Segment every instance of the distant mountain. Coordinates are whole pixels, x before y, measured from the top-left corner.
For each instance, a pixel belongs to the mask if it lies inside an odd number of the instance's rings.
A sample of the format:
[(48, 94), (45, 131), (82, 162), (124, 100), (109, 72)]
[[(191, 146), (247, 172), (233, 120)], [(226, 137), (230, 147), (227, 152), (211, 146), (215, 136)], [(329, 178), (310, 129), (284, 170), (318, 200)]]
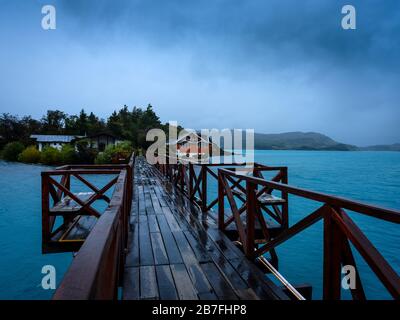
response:
[(337, 142), (325, 135), (313, 132), (287, 132), (289, 133), (273, 134), (269, 134), (255, 133), (255, 149), (268, 150), (311, 150), (348, 151), (353, 151), (359, 149), (355, 146)]
[(365, 147), (360, 147), (359, 150), (364, 151), (400, 151), (400, 143), (395, 143), (397, 144), (385, 145), (377, 145)]

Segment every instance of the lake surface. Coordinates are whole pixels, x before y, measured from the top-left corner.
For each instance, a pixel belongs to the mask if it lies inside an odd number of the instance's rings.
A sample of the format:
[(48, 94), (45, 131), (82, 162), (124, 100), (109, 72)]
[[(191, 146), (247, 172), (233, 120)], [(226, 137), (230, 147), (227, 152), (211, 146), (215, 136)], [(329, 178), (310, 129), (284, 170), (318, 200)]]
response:
[[(72, 253), (53, 254), (41, 255), (41, 171), (53, 169), (49, 167), (34, 165), (30, 165), (0, 161), (0, 299), (49, 299), (53, 294), (52, 290), (44, 290), (41, 285), (42, 275), (41, 270), (44, 265), (53, 265), (56, 269), (57, 284), (59, 284), (65, 272), (68, 268), (72, 260)], [(102, 186), (112, 179), (110, 176), (97, 176), (86, 179), (98, 186)], [(99, 202), (94, 207), (99, 210), (104, 210), (106, 206), (104, 202)], [(72, 179), (71, 184), (72, 191), (79, 183)], [(80, 187), (79, 191), (89, 191), (89, 189)], [(106, 194), (110, 196), (113, 191), (112, 187)]]
[[(40, 284), (42, 277), (41, 270), (44, 265), (50, 264), (56, 267), (58, 284), (72, 259), (71, 253), (41, 255), (41, 211), (40, 172), (47, 167), (0, 162), (0, 299), (49, 299), (53, 292), (43, 290)], [(390, 152), (322, 152), (300, 151), (256, 151), (256, 161), (268, 165), (283, 165), (289, 167), (289, 183), (304, 188), (337, 195), (394, 209), (400, 209), (400, 153)], [(309, 283), (313, 285), (313, 298), (321, 297), (322, 279), (322, 223), (320, 222), (278, 247), (279, 262), (279, 271), (292, 283)], [(350, 215), (396, 270), (400, 273), (400, 238), (398, 226), (393, 224), (357, 214)], [(382, 299), (390, 297), (358, 255), (360, 275), (369, 298)], [(290, 224), (295, 223), (318, 207), (315, 203), (295, 197), (290, 197)], [(210, 193), (215, 193), (216, 185), (210, 187)], [(345, 297), (349, 297), (348, 292), (343, 292)]]

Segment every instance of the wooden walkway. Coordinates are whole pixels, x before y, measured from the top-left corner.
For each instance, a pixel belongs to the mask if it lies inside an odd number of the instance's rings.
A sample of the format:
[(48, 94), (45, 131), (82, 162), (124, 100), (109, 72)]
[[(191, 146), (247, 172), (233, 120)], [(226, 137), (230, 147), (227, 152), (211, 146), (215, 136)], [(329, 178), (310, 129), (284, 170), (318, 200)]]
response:
[(135, 167), (134, 196), (131, 214), (128, 250), (125, 266), (123, 290), (123, 299), (159, 299), (163, 300), (196, 299), (206, 300), (225, 299), (288, 299), (281, 289), (264, 276), (258, 267), (247, 259), (242, 252), (218, 229), (215, 214), (205, 214), (165, 180), (155, 168), (151, 166), (142, 158), (137, 158)]

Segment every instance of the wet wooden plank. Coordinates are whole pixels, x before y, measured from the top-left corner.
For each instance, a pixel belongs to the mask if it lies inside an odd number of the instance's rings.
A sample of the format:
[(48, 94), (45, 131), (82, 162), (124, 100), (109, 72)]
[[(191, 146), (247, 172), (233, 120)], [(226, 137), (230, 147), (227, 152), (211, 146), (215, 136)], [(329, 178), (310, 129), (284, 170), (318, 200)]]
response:
[(125, 268), (123, 286), (123, 293), (122, 298), (125, 300), (137, 300), (140, 298), (139, 277), (139, 267), (134, 267), (130, 268)]
[(214, 263), (205, 263), (200, 265), (209, 280), (215, 292), (219, 299), (226, 300), (234, 300), (239, 299), (231, 286), (217, 268)]
[(243, 253), (219, 230), (218, 229), (210, 228), (207, 232), (210, 237), (211, 237), (225, 257), (229, 260), (233, 259), (237, 259), (243, 257)]
[(225, 257), (216, 246), (212, 241), (208, 248), (209, 252), (212, 258), (214, 263), (218, 269), (222, 273), (226, 280), (235, 291), (240, 299), (249, 300), (258, 299), (257, 295), (252, 288), (248, 285), (237, 271), (232, 265)]
[(169, 227), (165, 217), (163, 216), (157, 216), (157, 219), (159, 223), (160, 229), (161, 232), (168, 257), (171, 264), (176, 264), (183, 263), (183, 261), (179, 250), (175, 240)]
[(184, 264), (174, 264), (170, 266), (171, 270), (176, 286), (176, 287), (178, 294), (180, 300), (198, 300), (199, 298), (197, 295), (196, 291), (191, 280)]
[(140, 265), (153, 265), (154, 263), (153, 253), (152, 249), (149, 229), (148, 224), (147, 216), (143, 215), (141, 215), (139, 221), (139, 247), (140, 261)]
[(140, 262), (139, 247), (139, 225), (140, 224), (136, 223), (132, 226), (131, 227), (132, 229), (129, 234), (128, 241), (128, 253), (127, 253), (125, 265), (128, 267), (137, 266), (139, 266)]
[(155, 267), (153, 266), (141, 266), (140, 269), (140, 299), (157, 299), (159, 298), (157, 281), (156, 276)]
[(160, 232), (160, 231), (157, 220), (156, 215), (148, 215), (148, 220), (149, 228), (150, 232)]
[(162, 209), (165, 217), (171, 230), (171, 231), (175, 232), (176, 231), (181, 231), (182, 229), (180, 225), (178, 223), (176, 219), (172, 213), (170, 208), (168, 207), (163, 207)]
[(177, 243), (179, 249), (181, 253), (182, 258), (187, 268), (190, 277), (198, 293), (207, 293), (213, 291), (211, 286), (207, 278), (204, 273), (201, 269), (198, 261), (187, 240), (182, 232), (174, 232), (173, 234)]
[(218, 300), (218, 298), (216, 294), (212, 292), (208, 292), (204, 293), (199, 293), (199, 299), (202, 300)]
[(162, 233), (151, 233), (151, 240), (154, 258), (154, 261), (155, 265), (162, 265), (169, 264), (169, 260), (167, 254), (163, 241), (161, 234)]
[(156, 195), (154, 191), (154, 189), (153, 188), (150, 194), (151, 198), (151, 199), (153, 206), (153, 207), (155, 214), (163, 214), (163, 212), (161, 206), (159, 202), (159, 200)]
[(275, 299), (284, 300), (289, 300), (289, 298), (285, 295), (281, 289), (270, 280), (265, 277), (265, 276), (256, 266), (245, 259), (230, 260), (233, 266), (250, 287), (254, 290), (258, 297), (265, 300), (277, 300)]
[(130, 212), (131, 217), (137, 216), (139, 213), (139, 203), (138, 188), (136, 182), (133, 187), (133, 197), (131, 207), (131, 214)]
[(163, 192), (161, 187), (160, 185), (156, 185), (154, 188), (155, 193), (158, 198), (161, 207), (165, 207), (168, 206), (165, 200), (164, 199), (164, 192)]
[(142, 185), (139, 185), (138, 188), (138, 194), (139, 202), (138, 207), (140, 216), (141, 215), (146, 215), (145, 203), (144, 198), (144, 189)]
[(147, 192), (145, 194), (145, 207), (147, 215), (155, 214), (155, 213), (151, 199), (150, 194), (151, 193)]
[(178, 293), (177, 293), (175, 284), (170, 267), (169, 265), (159, 265), (157, 266), (156, 267), (156, 272), (159, 291), (161, 301), (162, 300), (177, 300), (178, 298)]
[(194, 237), (191, 232), (187, 231), (184, 231), (184, 234), (193, 251), (194, 252), (197, 259), (200, 263), (209, 262), (212, 260), (205, 247), (203, 247), (199, 240)]

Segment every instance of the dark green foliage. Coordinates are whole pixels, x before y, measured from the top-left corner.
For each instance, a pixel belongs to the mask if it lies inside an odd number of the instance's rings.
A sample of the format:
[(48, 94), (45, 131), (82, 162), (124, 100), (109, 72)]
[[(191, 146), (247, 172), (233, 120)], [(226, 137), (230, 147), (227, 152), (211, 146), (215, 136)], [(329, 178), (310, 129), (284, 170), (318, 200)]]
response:
[(20, 142), (10, 142), (6, 144), (2, 152), (2, 158), (8, 161), (17, 161), (18, 159), (19, 154), (25, 149), (24, 145)]
[(65, 113), (61, 111), (57, 110), (48, 110), (46, 116), (43, 116), (41, 121), (42, 127), (42, 132), (46, 132), (46, 134), (63, 134), (64, 132), (66, 117), (67, 117)]
[(28, 146), (25, 150), (20, 153), (18, 157), (18, 161), (26, 163), (37, 163), (40, 161), (41, 157), (41, 152), (35, 147), (37, 146)]
[(96, 165), (97, 164), (102, 164), (119, 163), (121, 159), (126, 159), (124, 160), (128, 161), (130, 156), (131, 155), (133, 150), (132, 145), (130, 141), (125, 141), (115, 145), (111, 145), (107, 146), (104, 152), (100, 152), (97, 156), (95, 160)]
[[(134, 148), (147, 148), (151, 142), (146, 142), (146, 135), (148, 130), (155, 128), (167, 129), (168, 125), (163, 125), (154, 111), (152, 105), (148, 105), (145, 109), (135, 107), (130, 110), (126, 105), (121, 109), (113, 112), (106, 121), (98, 117), (91, 111), (88, 115), (83, 108), (78, 115), (68, 115), (61, 111), (57, 110), (50, 110), (45, 114), (40, 121), (27, 117), (20, 118), (7, 114), (0, 115), (0, 150), (7, 142), (18, 141), (22, 142), (26, 146), (32, 144), (33, 141), (29, 138), (31, 134), (60, 134), (89, 136), (101, 133), (111, 133), (119, 139), (130, 141)], [(87, 146), (80, 146), (79, 157), (88, 162), (96, 156)]]
[(79, 162), (80, 162), (79, 156), (73, 145), (66, 144), (65, 146), (64, 144), (60, 152), (61, 162), (64, 164), (75, 164)]
[(127, 106), (125, 106), (118, 112), (114, 111), (107, 121), (107, 127), (108, 131), (121, 138), (130, 141), (134, 148), (146, 148), (153, 142), (146, 142), (146, 135), (148, 130), (155, 128), (164, 128), (159, 118), (154, 111), (151, 105), (149, 105), (144, 111), (140, 108), (134, 107), (132, 111), (129, 111)]
[(94, 149), (89, 146), (89, 144), (88, 140), (82, 139), (84, 140), (79, 140), (76, 144), (78, 160), (79, 163), (84, 164), (92, 164), (94, 161), (97, 155), (97, 150)]
[[(135, 107), (130, 109), (125, 105), (119, 110), (113, 112), (106, 121), (96, 116), (93, 112), (87, 113), (82, 109), (78, 115), (68, 115), (59, 110), (49, 110), (39, 121), (26, 116), (21, 118), (7, 114), (0, 115), (0, 148), (5, 160), (16, 161), (20, 153), (24, 151), (19, 161), (32, 163), (39, 162), (51, 165), (66, 163), (70, 164), (74, 163), (91, 164), (96, 160), (97, 163), (106, 163), (115, 162), (117, 158), (123, 157), (134, 150), (145, 150), (152, 142), (146, 142), (146, 134), (150, 129), (159, 128), (168, 132), (168, 124), (162, 124), (150, 103), (145, 109)], [(75, 145), (66, 145), (60, 150), (52, 148), (45, 148), (41, 153), (33, 147), (28, 147), (24, 152), (25, 146), (32, 145), (31, 134), (55, 134), (89, 136), (108, 132), (124, 142), (116, 146), (110, 146), (102, 153), (98, 155), (96, 149), (91, 148), (87, 140), (78, 140)], [(11, 144), (5, 148), (6, 143), (17, 141), (19, 142)]]
[(0, 150), (8, 143), (14, 141), (19, 141), (26, 145), (29, 144), (29, 137), (32, 131), (33, 132), (39, 131), (41, 127), (41, 123), (38, 121), (33, 119), (29, 116), (27, 116), (20, 118), (5, 113), (0, 116)]
[(54, 165), (61, 164), (61, 152), (55, 148), (47, 146), (42, 150), (41, 155), (40, 162), (43, 164), (50, 165)]

